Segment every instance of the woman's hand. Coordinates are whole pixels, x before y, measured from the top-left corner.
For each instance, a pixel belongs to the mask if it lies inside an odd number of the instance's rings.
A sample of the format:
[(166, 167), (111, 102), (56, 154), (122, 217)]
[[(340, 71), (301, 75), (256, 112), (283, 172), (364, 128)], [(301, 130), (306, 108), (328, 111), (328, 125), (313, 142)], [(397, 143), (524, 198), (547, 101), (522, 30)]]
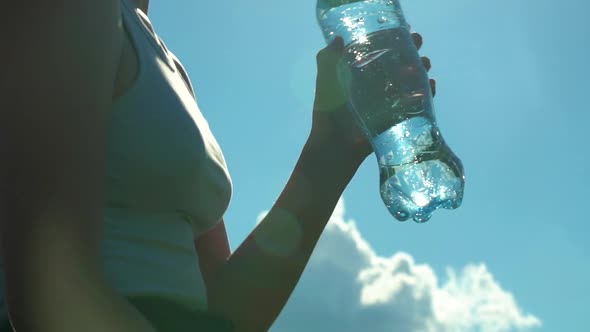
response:
[[(325, 48), (317, 53), (317, 74), (312, 129), (310, 137), (310, 141), (320, 149), (325, 151), (329, 149), (330, 154), (334, 153), (339, 159), (334, 161), (350, 163), (352, 167), (358, 167), (366, 157), (373, 152), (371, 145), (346, 108), (347, 96), (339, 84), (337, 75), (338, 65), (344, 53), (343, 38), (337, 37)], [(413, 32), (412, 37), (417, 48), (420, 49), (422, 45), (422, 38), (420, 34)], [(428, 57), (421, 57), (422, 61), (427, 71), (432, 67)], [(430, 79), (431, 88), (434, 97), (435, 93), (436, 80)]]

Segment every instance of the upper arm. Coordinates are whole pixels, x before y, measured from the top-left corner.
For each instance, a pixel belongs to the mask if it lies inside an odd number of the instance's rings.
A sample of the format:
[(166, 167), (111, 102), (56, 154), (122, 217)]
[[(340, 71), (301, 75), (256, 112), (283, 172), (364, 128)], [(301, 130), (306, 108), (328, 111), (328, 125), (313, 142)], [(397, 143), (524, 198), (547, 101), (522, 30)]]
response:
[[(12, 319), (22, 311), (31, 313), (33, 303), (41, 307), (45, 294), (48, 298), (68, 287), (83, 286), (80, 281), (88, 271), (97, 271), (99, 235), (101, 223), (105, 142), (112, 93), (122, 42), (119, 0), (30, 0), (0, 11), (0, 30), (10, 32), (9, 47), (3, 47), (0, 58), (3, 68), (0, 80), (0, 145), (3, 159), (0, 163), (0, 228), (7, 297)], [(68, 301), (67, 294), (59, 294), (61, 300)]]
[(215, 279), (215, 275), (231, 255), (231, 251), (225, 226), (224, 220), (222, 219), (212, 228), (200, 236), (195, 238), (195, 247), (198, 255), (201, 272), (207, 288), (210, 288), (212, 283)]

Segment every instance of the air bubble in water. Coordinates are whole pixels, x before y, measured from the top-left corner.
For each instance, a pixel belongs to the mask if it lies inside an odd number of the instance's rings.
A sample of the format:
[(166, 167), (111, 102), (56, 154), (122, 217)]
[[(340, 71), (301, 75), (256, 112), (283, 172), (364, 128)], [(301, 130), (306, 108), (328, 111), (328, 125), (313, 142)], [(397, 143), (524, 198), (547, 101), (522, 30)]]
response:
[(424, 223), (426, 222), (431, 218), (432, 214), (422, 213), (416, 213), (413, 218), (414, 221), (418, 223)]
[(400, 221), (407, 221), (405, 220), (409, 219), (409, 214), (407, 212), (403, 211), (398, 211), (397, 213), (396, 211), (395, 217)]

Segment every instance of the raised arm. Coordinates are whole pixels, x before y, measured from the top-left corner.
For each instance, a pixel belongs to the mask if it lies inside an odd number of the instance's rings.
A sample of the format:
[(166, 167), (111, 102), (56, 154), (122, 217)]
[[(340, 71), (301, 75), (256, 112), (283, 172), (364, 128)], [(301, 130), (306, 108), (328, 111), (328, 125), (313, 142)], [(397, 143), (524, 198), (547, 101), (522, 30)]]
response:
[(119, 0), (28, 0), (23, 2), (12, 2), (0, 11), (0, 31), (8, 32), (0, 57), (3, 68), (0, 83), (0, 140), (2, 155), (0, 166), (0, 228), (7, 300), (11, 322), (18, 332), (141, 331), (154, 331), (147, 322), (124, 298), (117, 295), (102, 273), (99, 252), (102, 219), (105, 143), (112, 93), (122, 42), (123, 33), (120, 19)]
[(333, 46), (318, 53), (318, 73), (315, 106), (312, 132), (302, 152), (299, 160), (285, 188), (268, 214), (229, 258), (224, 264), (212, 264), (214, 273), (206, 278), (209, 297), (209, 307), (211, 311), (233, 321), (236, 332), (259, 332), (268, 330), (290, 297), (339, 198), (359, 166), (371, 150), (369, 145), (344, 109), (344, 100), (335, 86), (336, 64), (341, 55), (342, 47)]
[[(318, 67), (312, 129), (296, 166), (285, 188), (268, 214), (226, 262), (219, 262), (227, 255), (219, 254), (209, 260), (217, 263), (208, 265), (206, 282), (209, 292), (209, 310), (233, 321), (237, 332), (258, 332), (268, 330), (287, 302), (299, 279), (342, 193), (363, 161), (372, 151), (370, 144), (355, 124), (345, 106), (347, 98), (337, 82), (337, 65), (343, 54), (343, 40), (337, 37), (334, 43), (319, 52), (317, 58)], [(227, 241), (220, 227), (215, 236), (220, 244)], [(421, 36), (415, 33), (413, 37), (418, 49), (422, 43)], [(430, 66), (428, 58), (423, 58), (424, 64), (428, 70)], [(203, 252), (208, 248), (200, 248), (199, 252)], [(434, 80), (430, 86), (434, 91)], [(212, 252), (223, 253), (220, 249)]]

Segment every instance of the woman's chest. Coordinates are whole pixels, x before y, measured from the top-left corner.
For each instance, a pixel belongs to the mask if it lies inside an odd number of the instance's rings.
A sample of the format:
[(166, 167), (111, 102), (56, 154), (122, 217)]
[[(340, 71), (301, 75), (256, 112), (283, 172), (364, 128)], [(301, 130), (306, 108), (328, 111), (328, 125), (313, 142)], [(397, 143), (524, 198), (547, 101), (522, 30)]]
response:
[[(126, 35), (113, 92), (113, 106), (110, 116), (107, 159), (107, 199), (109, 204), (119, 204), (140, 208), (158, 210), (179, 210), (194, 218), (197, 225), (207, 226), (219, 219), (227, 207), (232, 191), (231, 182), (223, 154), (206, 121), (200, 111), (187, 78), (179, 73), (182, 67), (177, 59), (169, 52), (170, 58), (162, 60), (162, 53), (154, 54), (149, 47), (137, 47), (130, 35)], [(170, 69), (170, 63), (177, 62), (178, 67)]]

